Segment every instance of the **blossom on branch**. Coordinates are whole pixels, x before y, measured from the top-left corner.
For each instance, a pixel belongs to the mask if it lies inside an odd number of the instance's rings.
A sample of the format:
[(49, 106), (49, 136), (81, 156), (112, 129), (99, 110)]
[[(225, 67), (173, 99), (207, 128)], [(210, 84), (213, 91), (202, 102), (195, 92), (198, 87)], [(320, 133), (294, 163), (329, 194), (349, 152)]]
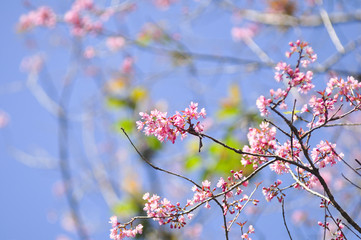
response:
[[(193, 133), (197, 134), (203, 132), (204, 127), (198, 120), (195, 125), (191, 120), (197, 120), (202, 117), (205, 118), (206, 112), (204, 108), (198, 111), (198, 103), (191, 102), (188, 108), (180, 112), (182, 113), (177, 112), (173, 116), (167, 117), (167, 112), (161, 112), (156, 109), (150, 112), (150, 114), (142, 112), (139, 113), (143, 121), (138, 121), (136, 122), (138, 130), (143, 130), (146, 135), (153, 135), (158, 138), (158, 140), (162, 142), (168, 140), (170, 140), (173, 144), (180, 133), (182, 139), (185, 137), (187, 132)], [(185, 127), (188, 125), (188, 128)]]

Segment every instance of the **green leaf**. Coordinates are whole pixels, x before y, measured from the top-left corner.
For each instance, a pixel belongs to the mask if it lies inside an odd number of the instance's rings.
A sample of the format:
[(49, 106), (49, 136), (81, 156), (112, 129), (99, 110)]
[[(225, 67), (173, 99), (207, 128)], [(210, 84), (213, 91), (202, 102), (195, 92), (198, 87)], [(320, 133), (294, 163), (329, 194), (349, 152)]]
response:
[(108, 97), (106, 101), (107, 106), (111, 108), (120, 108), (128, 104), (127, 103), (125, 100), (113, 97)]
[[(287, 112), (282, 112), (287, 115), (292, 114), (292, 111), (285, 111)], [(300, 111), (299, 110), (295, 110), (294, 113), (299, 113)]]
[(185, 162), (185, 168), (187, 171), (191, 171), (197, 169), (201, 164), (201, 157), (198, 155), (194, 155), (187, 157), (187, 158)]
[(134, 129), (135, 125), (134, 121), (131, 119), (123, 119), (119, 120), (116, 124), (116, 128), (119, 132), (121, 129), (121, 128), (125, 128), (124, 129), (127, 133), (131, 133)]
[(112, 209), (112, 211), (114, 214), (119, 216), (120, 215), (124, 216), (125, 215), (131, 215), (137, 212), (139, 207), (138, 208), (137, 202), (131, 199), (127, 199), (127, 200), (121, 202), (115, 205)]
[(150, 137), (146, 137), (146, 141), (149, 147), (153, 150), (158, 150), (162, 148), (162, 143), (156, 138), (152, 136), (148, 136)]
[(223, 108), (218, 112), (218, 116), (221, 120), (222, 119), (235, 116), (239, 114), (240, 112), (240, 110), (236, 107), (230, 107), (228, 108)]

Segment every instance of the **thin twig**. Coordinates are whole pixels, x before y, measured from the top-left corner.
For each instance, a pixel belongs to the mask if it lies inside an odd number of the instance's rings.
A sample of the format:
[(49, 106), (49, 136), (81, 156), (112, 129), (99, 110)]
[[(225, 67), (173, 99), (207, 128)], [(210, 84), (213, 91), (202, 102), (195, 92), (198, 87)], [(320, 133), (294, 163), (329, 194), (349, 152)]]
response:
[(285, 226), (290, 239), (292, 240), (292, 237), (287, 225), (285, 216), (284, 203), (284, 198), (282, 198), (282, 203), (281, 201), (282, 205), (282, 213), (283, 221)]
[(121, 128), (121, 129), (131, 144), (138, 154), (142, 159), (144, 161), (150, 166), (155, 169), (166, 173), (172, 175), (173, 175), (186, 180), (197, 186), (197, 187), (201, 189), (202, 187), (198, 184), (192, 180), (186, 177), (179, 174), (174, 173), (158, 167), (153, 164), (147, 159), (143, 156), (141, 152), (139, 151), (130, 138), (126, 132), (124, 128)]
[(357, 188), (361, 190), (361, 187), (357, 185), (351, 181), (346, 177), (345, 177), (343, 173), (340, 175), (342, 175), (345, 180), (346, 180), (351, 184)]
[(255, 192), (258, 188), (259, 184), (258, 185), (257, 183), (255, 188), (250, 195), (245, 203), (242, 207), (238, 212), (236, 216), (234, 218), (230, 224), (228, 228), (228, 230), (229, 232), (233, 224), (238, 218), (240, 214), (247, 204), (248, 204)]

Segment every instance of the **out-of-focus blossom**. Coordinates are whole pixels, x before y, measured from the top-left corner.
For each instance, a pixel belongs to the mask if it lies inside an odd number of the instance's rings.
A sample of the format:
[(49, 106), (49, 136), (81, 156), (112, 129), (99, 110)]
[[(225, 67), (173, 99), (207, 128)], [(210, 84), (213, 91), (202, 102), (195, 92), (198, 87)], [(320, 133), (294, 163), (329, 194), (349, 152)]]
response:
[(124, 38), (120, 36), (115, 36), (117, 37), (108, 37), (106, 41), (106, 44), (109, 49), (110, 50), (114, 52), (119, 50), (119, 49), (123, 48), (126, 42)]
[(39, 73), (41, 70), (43, 66), (45, 58), (44, 54), (35, 54), (37, 55), (30, 56), (23, 58), (23, 59), (20, 65), (20, 70), (29, 73)]
[(9, 115), (5, 112), (0, 110), (0, 128), (2, 128), (6, 126), (9, 122)]

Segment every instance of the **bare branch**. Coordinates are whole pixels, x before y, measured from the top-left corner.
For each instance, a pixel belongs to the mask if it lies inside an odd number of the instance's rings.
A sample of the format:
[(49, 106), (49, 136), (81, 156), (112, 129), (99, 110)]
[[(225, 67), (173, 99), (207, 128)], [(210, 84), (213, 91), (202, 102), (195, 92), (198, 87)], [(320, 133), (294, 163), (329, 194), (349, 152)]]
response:
[(284, 198), (282, 198), (282, 203), (281, 201), (282, 207), (282, 212), (283, 222), (287, 231), (289, 238), (292, 240), (292, 237), (287, 225), (285, 216), (284, 203)]

